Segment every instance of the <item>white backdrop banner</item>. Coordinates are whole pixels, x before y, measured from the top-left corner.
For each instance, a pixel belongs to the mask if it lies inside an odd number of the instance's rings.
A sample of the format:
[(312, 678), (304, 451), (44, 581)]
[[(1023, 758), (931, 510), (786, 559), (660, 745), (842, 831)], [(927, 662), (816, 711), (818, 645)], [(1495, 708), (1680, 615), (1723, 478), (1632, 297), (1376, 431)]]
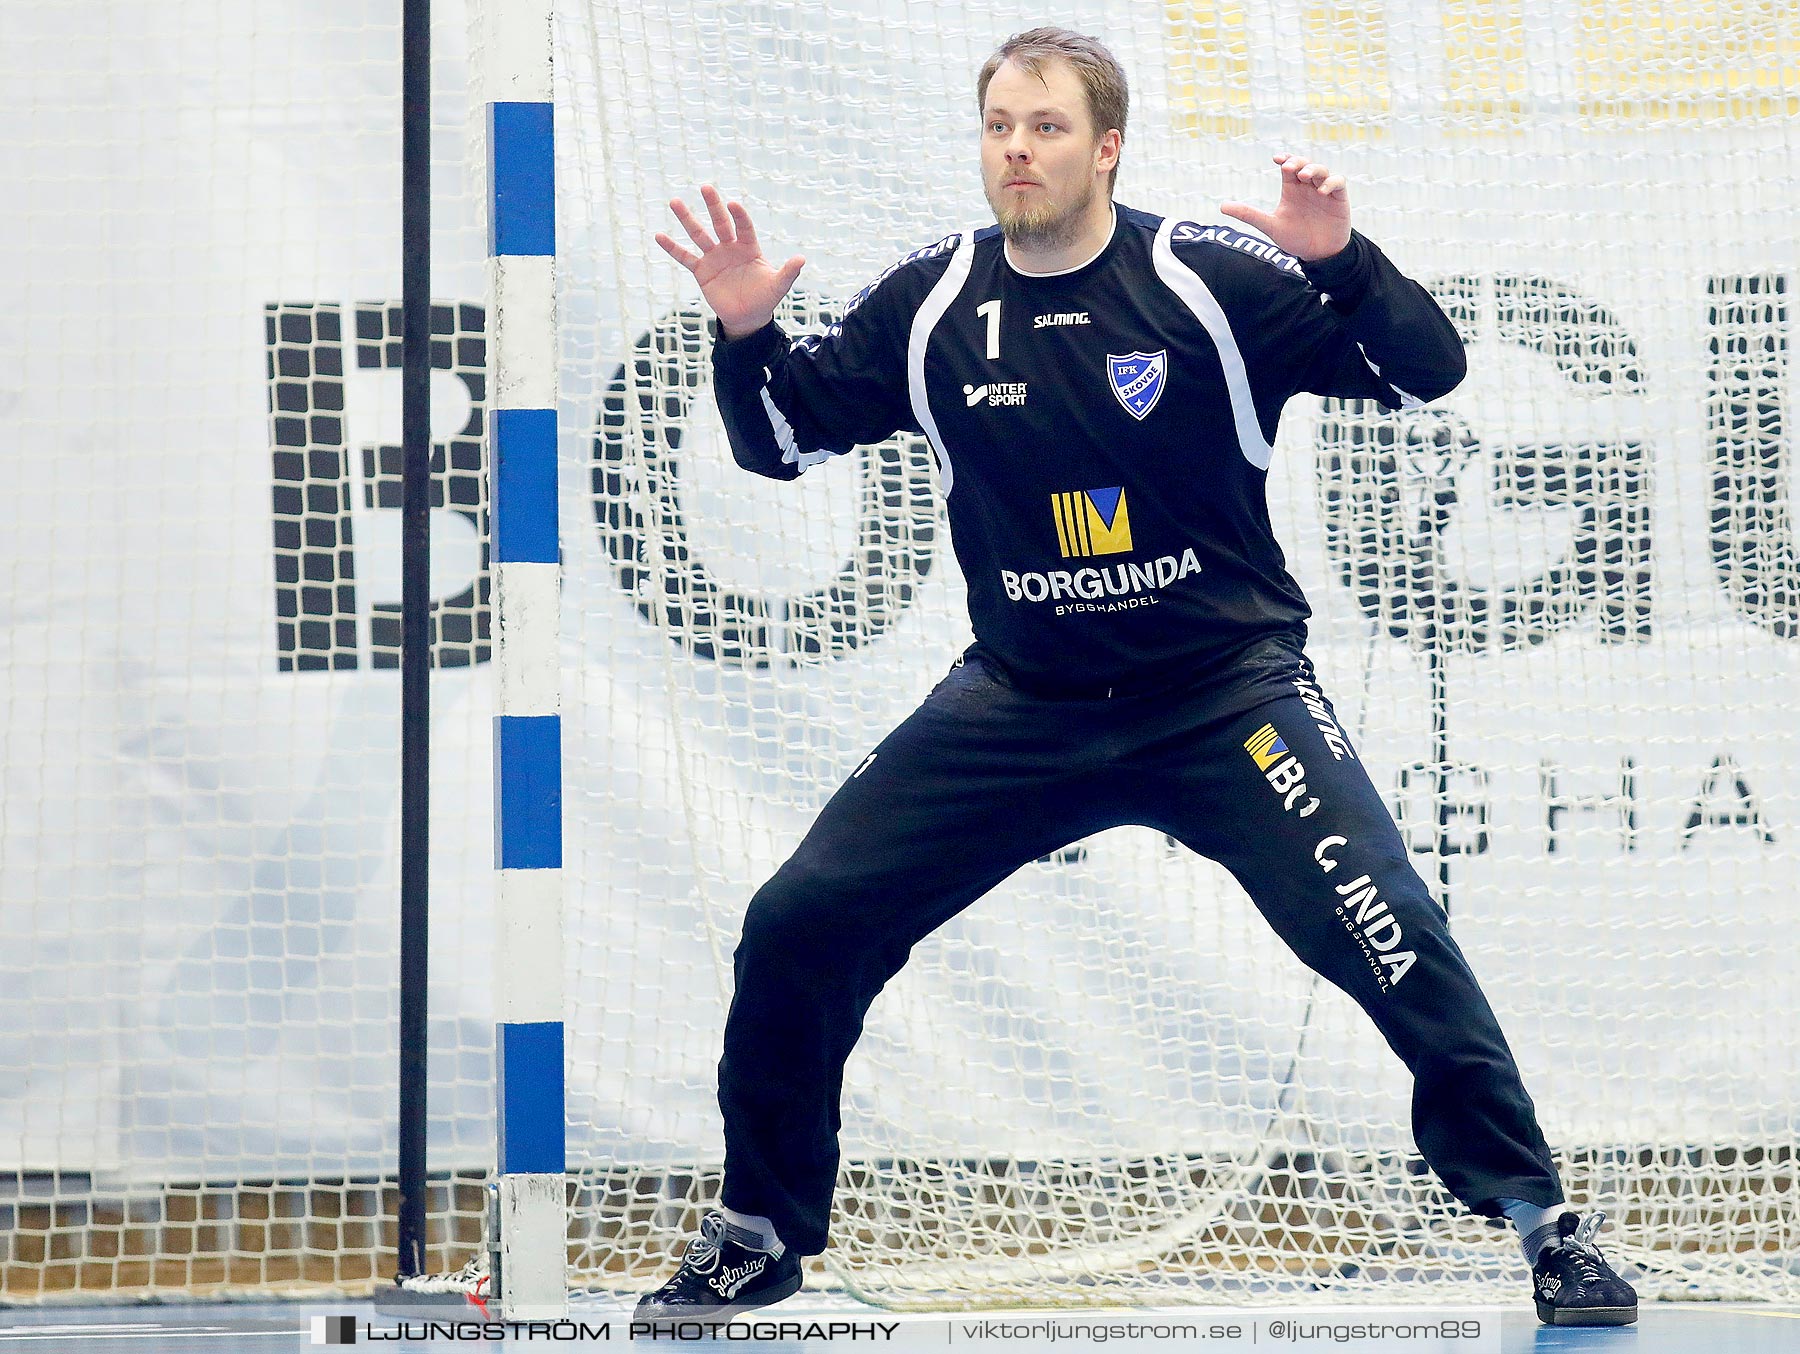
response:
[[(256, 4), (12, 8), (0, 68), (0, 168), (21, 199), (0, 221), (0, 533), (0, 1167), (162, 1180), (372, 1174), (393, 1169), (398, 916), (398, 34), (352, 3)], [(1762, 1141), (1796, 1132), (1796, 670), (1800, 585), (1793, 533), (1793, 117), (1726, 123), (1705, 100), (1615, 124), (1521, 86), (1521, 112), (1403, 115), (1418, 87), (1447, 88), (1435, 4), (1390, 4), (1376, 131), (1318, 142), (1351, 177), (1359, 224), (1411, 274), (1431, 281), (1470, 342), (1470, 379), (1432, 412), (1392, 421), (1305, 397), (1289, 409), (1269, 486), (1276, 519), (1318, 614), (1312, 651), (1324, 684), (1433, 875), (1449, 849), (1454, 927), (1500, 1011), (1556, 1141)], [(734, 469), (711, 403), (697, 295), (650, 243), (668, 198), (715, 178), (751, 200), (771, 253), (809, 253), (792, 318), (815, 321), (901, 253), (984, 217), (975, 165), (972, 71), (1020, 16), (980, 8), (891, 48), (732, 22), (699, 5), (680, 49), (627, 48), (656, 88), (707, 90), (688, 99), (631, 98), (572, 43), (561, 54), (565, 785), (572, 1160), (716, 1159), (712, 1081), (738, 919), (834, 787), (920, 698), (968, 639), (929, 464), (910, 437), (777, 486)], [(1373, 1095), (1388, 1110), (1345, 1117), (1347, 1138), (1403, 1133), (1405, 1077), (1357, 1014), (1285, 955), (1226, 876), (1144, 829), (1122, 828), (1029, 867), (932, 941), (877, 1006), (845, 1091), (847, 1150), (1115, 1154), (1253, 1135), (1297, 1062), (1321, 1069), (1311, 1111)], [(441, 468), (434, 524), (432, 1166), (491, 1161), (491, 627), (485, 541), (483, 247), (460, 15), (439, 13), (434, 418)], [(1207, 101), (1179, 24), (1124, 4), (1082, 6), (1080, 22), (1116, 39), (1136, 83), (1121, 200), (1210, 222), (1221, 198), (1272, 196), (1266, 142), (1308, 134), (1307, 94), (1253, 23), (1246, 39), (1257, 109)], [(1451, 775), (1442, 833), (1433, 794), (1432, 665), (1443, 683)], [(914, 7), (866, 0), (836, 16), (903, 30)]]

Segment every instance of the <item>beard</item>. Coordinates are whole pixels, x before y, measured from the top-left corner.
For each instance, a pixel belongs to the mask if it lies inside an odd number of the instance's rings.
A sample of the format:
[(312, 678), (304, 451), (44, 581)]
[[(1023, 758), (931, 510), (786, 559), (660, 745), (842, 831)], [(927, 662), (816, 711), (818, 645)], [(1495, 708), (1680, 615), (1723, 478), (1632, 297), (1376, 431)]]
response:
[(1097, 189), (1091, 178), (1079, 198), (1063, 206), (1048, 202), (1029, 204), (999, 200), (992, 191), (987, 192), (988, 200), (1007, 242), (1017, 247), (1031, 249), (1054, 249), (1072, 244), (1080, 233), (1083, 217), (1094, 199)]

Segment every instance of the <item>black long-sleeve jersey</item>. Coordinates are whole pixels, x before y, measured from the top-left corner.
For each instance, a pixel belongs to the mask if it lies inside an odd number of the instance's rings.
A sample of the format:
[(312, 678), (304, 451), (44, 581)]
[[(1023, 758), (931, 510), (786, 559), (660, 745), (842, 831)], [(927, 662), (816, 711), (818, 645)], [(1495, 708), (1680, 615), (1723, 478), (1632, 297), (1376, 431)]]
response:
[(975, 636), (1013, 674), (1047, 687), (1131, 682), (1211, 669), (1261, 636), (1286, 632), (1302, 639), (1310, 610), (1271, 531), (1265, 484), (1281, 408), (1297, 392), (1370, 398), (1395, 409), (1450, 391), (1466, 371), (1460, 338), (1431, 297), (1358, 233), (1338, 256), (1306, 266), (1249, 234), (1115, 207), (1111, 240), (1091, 261), (1060, 274), (1025, 274), (1010, 264), (998, 226), (952, 235), (901, 260), (857, 296), (826, 332), (789, 340), (777, 325), (714, 346), (716, 394), (737, 463), (762, 475), (788, 480), (829, 457), (906, 430), (925, 435), (936, 455)]

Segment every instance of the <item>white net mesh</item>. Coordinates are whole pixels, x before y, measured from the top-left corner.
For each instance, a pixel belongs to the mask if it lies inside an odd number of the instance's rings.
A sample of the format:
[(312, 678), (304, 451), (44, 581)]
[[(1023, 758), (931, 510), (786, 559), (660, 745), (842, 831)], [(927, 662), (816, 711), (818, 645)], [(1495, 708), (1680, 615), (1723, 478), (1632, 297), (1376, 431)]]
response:
[[(0, 1273), (6, 1298), (364, 1286), (391, 1260), (396, 1099), (399, 533), (393, 451), (399, 440), (399, 23), (363, 4), (104, 4), (75, 11), (13, 2), (0, 21), (0, 159), (17, 200), (0, 222), (0, 425), (8, 487), (0, 502), (0, 976)], [(444, 510), (436, 514), (439, 607), (433, 1064), (434, 1267), (462, 1258), (441, 1244), (479, 1232), (480, 1174), (492, 1157), (490, 965), (489, 737), (480, 489), (482, 214), (463, 181), (470, 150), (460, 13), (439, 23), (438, 228), (436, 329), (447, 338), (434, 381)]]
[[(1120, 200), (1213, 221), (1219, 200), (1272, 197), (1271, 149), (1312, 147), (1349, 173), (1358, 221), (1409, 273), (1430, 280), (1471, 345), (1471, 378), (1436, 409), (1403, 417), (1308, 398), (1290, 408), (1270, 483), (1278, 524), (1318, 614), (1310, 649), (1340, 710), (1424, 853), (1435, 846), (1432, 650), (1445, 696), (1453, 925), (1502, 1015), (1576, 1199), (1605, 1203), (1647, 1293), (1793, 1294), (1795, 1081), (1793, 986), (1792, 736), (1780, 712), (1794, 671), (1795, 574), (1787, 517), (1785, 280), (1796, 264), (1780, 172), (1800, 107), (1795, 20), (1778, 5), (1432, 3), (1218, 5), (1078, 5), (1063, 20), (1112, 44), (1134, 81)], [(671, 224), (661, 203), (713, 181), (749, 204), (770, 254), (807, 253), (800, 310), (843, 300), (901, 254), (986, 216), (977, 175), (973, 72), (1001, 38), (1038, 20), (1021, 10), (869, 3), (583, 10), (563, 16), (565, 404), (599, 431), (573, 431), (566, 511), (574, 665), (568, 732), (574, 958), (571, 1121), (583, 1146), (577, 1277), (599, 1287), (651, 1275), (719, 1184), (713, 1073), (736, 929), (748, 897), (793, 847), (828, 794), (922, 695), (967, 637), (959, 584), (914, 438), (776, 485), (734, 470), (710, 401), (700, 302), (648, 237)], [(1465, 1216), (1422, 1171), (1407, 1135), (1407, 1078), (1359, 1012), (1285, 953), (1225, 874), (1142, 829), (1118, 829), (1024, 870), (924, 945), (879, 1000), (848, 1073), (839, 1215), (825, 1269), (858, 1292), (897, 1306), (1284, 1294), (1511, 1293), (1520, 1282), (1510, 1237)]]
[[(1800, 1075), (1795, 888), (1800, 740), (1787, 716), (1800, 623), (1788, 417), (1800, 32), (1788, 5), (1704, 0), (1118, 4), (1058, 14), (1114, 46), (1134, 82), (1120, 200), (1206, 221), (1225, 198), (1270, 199), (1274, 148), (1312, 148), (1350, 175), (1358, 224), (1410, 274), (1430, 280), (1470, 342), (1471, 377), (1435, 410), (1399, 418), (1304, 398), (1289, 410), (1270, 479), (1278, 530), (1317, 613), (1311, 649), (1326, 689), (1421, 849), (1434, 843), (1433, 652), (1448, 742), (1453, 923), (1512, 1040), (1575, 1199), (1605, 1204), (1646, 1293), (1796, 1298)], [(190, 4), (164, 12), (9, 10), (0, 158), (23, 206), (1, 219), (0, 414), (12, 445), (0, 626), (0, 1169), (11, 1173), (0, 1268), (6, 1297), (368, 1287), (391, 1227), (398, 730), (392, 630), (398, 555), (384, 445), (397, 442), (398, 34), (354, 5)], [(647, 1287), (719, 1185), (714, 1069), (741, 912), (838, 783), (915, 704), (967, 639), (960, 587), (924, 449), (905, 438), (777, 485), (735, 470), (713, 411), (699, 297), (650, 241), (669, 198), (713, 180), (748, 202), (771, 252), (809, 255), (789, 319), (815, 323), (903, 252), (986, 218), (976, 171), (974, 71), (996, 43), (1040, 15), (948, 1), (718, 4), (569, 6), (557, 19), (572, 1275), (586, 1288)], [(1516, 1294), (1510, 1238), (1458, 1213), (1415, 1160), (1403, 1072), (1358, 1011), (1292, 960), (1223, 873), (1141, 829), (1119, 829), (1027, 868), (927, 943), (878, 1003), (848, 1073), (840, 1212), (823, 1274), (890, 1305)], [(439, 624), (434, 740), (433, 1269), (473, 1255), (491, 1149), (491, 913), (480, 198), (461, 14), (440, 8), (438, 42)]]

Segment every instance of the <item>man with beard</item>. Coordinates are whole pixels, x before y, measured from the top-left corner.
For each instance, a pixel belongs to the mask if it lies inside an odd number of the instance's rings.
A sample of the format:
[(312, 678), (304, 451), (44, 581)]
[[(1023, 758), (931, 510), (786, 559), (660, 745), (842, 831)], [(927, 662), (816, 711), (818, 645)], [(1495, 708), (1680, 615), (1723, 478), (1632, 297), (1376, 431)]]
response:
[(1096, 40), (1048, 27), (1016, 36), (995, 51), (978, 76), (983, 182), (998, 226), (953, 234), (892, 266), (826, 332), (789, 341), (772, 316), (804, 262), (768, 263), (744, 207), (703, 188), (710, 229), (679, 201), (670, 204), (694, 248), (659, 234), (658, 244), (692, 272), (717, 317), (716, 394), (737, 462), (778, 480), (905, 428), (925, 436), (936, 456), (977, 642), (833, 796), (791, 858), (754, 896), (744, 921), (718, 1077), (727, 1154), (720, 1212), (707, 1216), (674, 1277), (638, 1305), (640, 1320), (718, 1318), (780, 1300), (801, 1287), (801, 1258), (824, 1250), (837, 1168), (841, 1074), (873, 1000), (918, 942), (1026, 863), (1114, 825), (1145, 824), (1226, 865), (1299, 958), (1358, 1001), (1414, 1076), (1413, 1130), (1421, 1155), (1465, 1206), (1518, 1226), (1542, 1320), (1561, 1325), (1634, 1321), (1637, 1298), (1591, 1245), (1602, 1215), (1573, 1215), (1504, 1035), (1302, 652), (1308, 607), (1271, 532), (1264, 487), (1281, 407), (1301, 390), (1408, 408), (1450, 391), (1466, 370), (1459, 335), (1429, 296), (1352, 228), (1345, 179), (1301, 155), (1278, 155), (1282, 188), (1276, 209), (1222, 208), (1272, 240), (1139, 212), (1112, 201), (1128, 112), (1125, 73)]

